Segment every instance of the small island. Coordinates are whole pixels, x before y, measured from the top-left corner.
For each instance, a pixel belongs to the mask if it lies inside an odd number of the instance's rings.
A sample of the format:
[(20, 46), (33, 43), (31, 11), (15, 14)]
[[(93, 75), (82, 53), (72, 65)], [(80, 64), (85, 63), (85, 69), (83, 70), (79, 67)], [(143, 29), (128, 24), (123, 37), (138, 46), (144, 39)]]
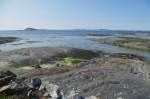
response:
[(30, 28), (26, 28), (23, 30), (28, 31), (32, 31), (39, 30), (34, 28), (28, 27)]

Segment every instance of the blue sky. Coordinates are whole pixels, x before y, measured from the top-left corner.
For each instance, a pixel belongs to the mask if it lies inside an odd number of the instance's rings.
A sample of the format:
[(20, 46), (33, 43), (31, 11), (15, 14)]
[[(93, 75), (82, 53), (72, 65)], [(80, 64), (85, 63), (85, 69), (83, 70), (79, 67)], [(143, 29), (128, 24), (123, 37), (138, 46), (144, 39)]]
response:
[(139, 30), (150, 30), (150, 0), (0, 0), (0, 30), (23, 29), (27, 27), (31, 27), (49, 29), (118, 29)]

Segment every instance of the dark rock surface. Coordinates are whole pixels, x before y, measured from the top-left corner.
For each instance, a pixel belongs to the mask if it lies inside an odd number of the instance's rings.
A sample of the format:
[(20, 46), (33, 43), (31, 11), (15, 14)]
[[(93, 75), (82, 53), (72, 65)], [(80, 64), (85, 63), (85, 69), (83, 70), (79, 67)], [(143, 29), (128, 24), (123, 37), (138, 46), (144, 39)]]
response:
[(17, 75), (16, 75), (10, 71), (1, 71), (0, 74), (0, 87), (4, 86), (5, 85), (9, 84), (10, 81), (14, 79)]
[(72, 48), (50, 47), (43, 47), (39, 48), (29, 48), (21, 49), (5, 52), (1, 52), (0, 55), (0, 61), (8, 61), (15, 64), (23, 66), (29, 65), (33, 65), (37, 64), (46, 63), (50, 61), (65, 57), (66, 56), (83, 56), (91, 58), (89, 57), (94, 57), (99, 54), (98, 53), (86, 50)]
[(39, 29), (31, 28), (30, 27), (23, 30), (28, 31), (34, 31)]
[(16, 40), (20, 38), (12, 37), (0, 37), (0, 44), (8, 43), (16, 41)]

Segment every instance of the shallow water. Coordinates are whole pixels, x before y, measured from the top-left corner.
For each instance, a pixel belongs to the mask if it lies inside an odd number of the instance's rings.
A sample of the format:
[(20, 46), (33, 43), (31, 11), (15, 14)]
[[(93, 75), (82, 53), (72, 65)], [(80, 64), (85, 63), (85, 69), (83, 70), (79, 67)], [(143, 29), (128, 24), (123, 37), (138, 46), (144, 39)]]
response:
[[(97, 42), (86, 39), (84, 36), (86, 36), (89, 34), (98, 34), (102, 36), (121, 36), (126, 34), (120, 33), (108, 33), (108, 35), (106, 35), (107, 33), (99, 31), (64, 31), (66, 30), (58, 31), (54, 31), (50, 30), (52, 31), (0, 31), (0, 37), (5, 37), (10, 36), (17, 37), (21, 38), (21, 40), (11, 43), (4, 44), (0, 45), (0, 49), (3, 51), (13, 50), (16, 49), (34, 47), (68, 47), (84, 49), (92, 50), (97, 51), (103, 51), (109, 53), (128, 53), (138, 55), (147, 58), (149, 61), (150, 59), (150, 53), (148, 52), (132, 50), (124, 48), (114, 46), (106, 44), (98, 44)], [(136, 35), (135, 33), (130, 36), (137, 35), (139, 35), (144, 37), (148, 37), (149, 34), (143, 34), (143, 35), (139, 33), (137, 34)]]

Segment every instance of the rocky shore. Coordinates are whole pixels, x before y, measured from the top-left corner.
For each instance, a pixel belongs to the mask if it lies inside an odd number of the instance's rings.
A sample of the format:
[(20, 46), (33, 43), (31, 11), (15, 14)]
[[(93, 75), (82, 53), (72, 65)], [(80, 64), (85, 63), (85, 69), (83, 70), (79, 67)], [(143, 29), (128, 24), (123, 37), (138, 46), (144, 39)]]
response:
[(71, 48), (55, 47), (43, 47), (39, 48), (27, 48), (21, 49), (10, 51), (5, 51), (0, 53), (0, 62), (7, 62), (15, 64), (15, 65), (26, 66), (28, 65), (29, 67), (30, 65), (39, 64), (48, 63), (52, 61), (57, 60), (62, 58), (71, 56), (76, 57), (76, 56), (91, 58), (97, 56), (97, 53), (95, 52), (90, 51), (86, 50)]
[(125, 47), (126, 48), (138, 50), (146, 51), (150, 51), (150, 39), (148, 38), (133, 37), (121, 37), (120, 40), (114, 42), (113, 44), (116, 46)]
[[(35, 78), (40, 78), (42, 82), (42, 86), (46, 86), (47, 90), (55, 89), (55, 92), (57, 88), (61, 89), (64, 95), (65, 99), (77, 99), (78, 96), (86, 97), (86, 99), (96, 99), (91, 97), (96, 97), (99, 99), (149, 99), (150, 83), (150, 64), (145, 61), (143, 57), (139, 57), (135, 55), (118, 53), (114, 54), (105, 53), (99, 52), (94, 52), (86, 50), (77, 49), (71, 48), (58, 48), (56, 47), (52, 48), (47, 47), (43, 48), (28, 48), (5, 52), (0, 52), (0, 59), (1, 63), (4, 62), (8, 62), (10, 70), (14, 70), (10, 67), (12, 66), (16, 68), (25, 67), (30, 67), (34, 66), (38, 64), (41, 68), (34, 68), (24, 71), (16, 72), (19, 78), (25, 78), (25, 82), (29, 87), (31, 79)], [(50, 68), (48, 67), (44, 69), (41, 65), (46, 63), (48, 66), (55, 65)], [(0, 67), (5, 66), (1, 64)], [(55, 99), (54, 97), (49, 99)]]
[(38, 76), (45, 82), (49, 81), (57, 85), (63, 89), (65, 94), (69, 96), (71, 91), (75, 91), (77, 95), (74, 96), (74, 98), (81, 95), (85, 97), (93, 96), (97, 96), (101, 99), (118, 99), (120, 98), (125, 99), (123, 98), (130, 99), (149, 99), (148, 96), (149, 96), (148, 91), (150, 87), (149, 84), (149, 70), (150, 72), (149, 64), (134, 56), (134, 58), (129, 55), (123, 55), (119, 54), (111, 55), (110, 54), (106, 55), (101, 54), (99, 57), (95, 58), (83, 63), (79, 63), (77, 68), (70, 70), (70, 71), (59, 74), (54, 74), (51, 76), (43, 76), (45, 75)]
[(20, 38), (12, 37), (0, 37), (0, 44), (8, 43), (16, 41), (16, 40)]
[(91, 37), (87, 37), (87, 38), (98, 42), (104, 44), (110, 44), (116, 46), (127, 48), (135, 50), (146, 51), (148, 51), (149, 53), (150, 49), (150, 45), (149, 47), (150, 43), (150, 38), (145, 38), (133, 36), (131, 37), (102, 37), (104, 38), (100, 37), (96, 37), (92, 36)]

